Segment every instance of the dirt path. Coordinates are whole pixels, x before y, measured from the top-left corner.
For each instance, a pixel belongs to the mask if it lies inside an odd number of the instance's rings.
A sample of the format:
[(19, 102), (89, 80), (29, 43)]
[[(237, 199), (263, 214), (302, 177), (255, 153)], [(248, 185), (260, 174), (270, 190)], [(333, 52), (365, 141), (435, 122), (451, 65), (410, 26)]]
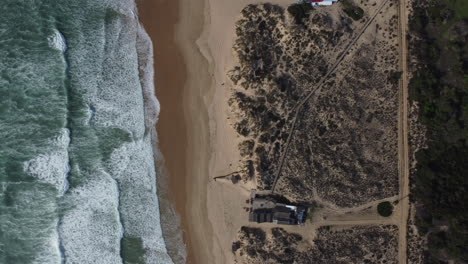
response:
[(400, 82), (399, 99), (400, 105), (398, 115), (398, 134), (399, 168), (399, 179), (400, 197), (406, 197), (400, 201), (400, 210), (399, 233), (399, 251), (398, 259), (400, 264), (407, 264), (407, 225), (409, 210), (409, 199), (407, 198), (409, 194), (409, 156), (408, 133), (408, 83), (407, 60), (407, 44), (406, 33), (407, 27), (406, 0), (399, 0), (399, 31), (400, 63), (400, 70), (402, 73)]
[(318, 202), (319, 204), (323, 205), (329, 210), (333, 211), (337, 213), (348, 213), (357, 212), (365, 209), (369, 207), (374, 207), (378, 205), (380, 203), (385, 201), (394, 202), (399, 200), (400, 199), (400, 195), (396, 195), (391, 197), (387, 197), (382, 199), (376, 200), (360, 205), (361, 206), (351, 207), (345, 208), (339, 207), (332, 203), (323, 199), (317, 195), (314, 195), (314, 200)]
[[(313, 232), (320, 227), (325, 226), (343, 226), (366, 225), (397, 225), (396, 221), (391, 218), (389, 219), (372, 219), (368, 220), (364, 219), (348, 220), (338, 220), (324, 221), (308, 222), (301, 226), (297, 225), (285, 225), (280, 227), (286, 230), (292, 232), (304, 234), (308, 232)], [(263, 228), (274, 228), (279, 226), (273, 223), (252, 223), (248, 226)]]
[(293, 109), (294, 115), (291, 127), (288, 133), (288, 137), (282, 154), (280, 159), (280, 163), (270, 192), (274, 193), (276, 185), (280, 176), (284, 163), (294, 132), (296, 123), (302, 106), (315, 94), (320, 90), (331, 74), (333, 74), (338, 67), (346, 56), (348, 52), (360, 38), (369, 26), (372, 23), (383, 8), (390, 0), (385, 0), (381, 4), (376, 11), (360, 30), (358, 34), (349, 42), (344, 50), (340, 54), (337, 59), (335, 63), (331, 68), (324, 76), (317, 85), (305, 96), (303, 100), (299, 101)]

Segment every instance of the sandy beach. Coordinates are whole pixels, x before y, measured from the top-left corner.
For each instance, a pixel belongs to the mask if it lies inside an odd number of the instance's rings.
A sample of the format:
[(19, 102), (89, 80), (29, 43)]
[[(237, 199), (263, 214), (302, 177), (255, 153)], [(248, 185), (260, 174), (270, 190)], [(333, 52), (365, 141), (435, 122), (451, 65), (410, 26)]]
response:
[[(178, 214), (181, 218), (181, 225), (183, 230), (187, 253), (187, 263), (197, 263), (199, 254), (194, 254), (193, 248), (197, 237), (192, 235), (199, 221), (190, 221), (192, 211), (188, 209), (196, 206), (203, 211), (203, 204), (197, 198), (203, 198), (203, 195), (193, 195), (195, 192), (192, 187), (203, 186), (194, 180), (193, 175), (200, 171), (206, 170), (205, 162), (208, 155), (208, 148), (204, 147), (207, 140), (202, 138), (207, 135), (206, 130), (198, 128), (206, 127), (207, 121), (206, 109), (199, 101), (201, 96), (189, 99), (190, 94), (186, 88), (188, 83), (195, 87), (200, 87), (193, 82), (187, 82), (188, 74), (187, 59), (182, 56), (182, 48), (189, 49), (194, 47), (195, 40), (200, 34), (203, 23), (203, 5), (191, 10), (192, 16), (190, 25), (183, 31), (190, 34), (184, 37), (192, 39), (189, 45), (183, 46), (175, 40), (180, 27), (180, 6), (178, 1), (160, 0), (142, 0), (138, 3), (140, 19), (153, 42), (155, 62), (155, 78), (156, 94), (161, 104), (161, 111), (157, 127), (159, 142), (159, 148), (164, 157), (164, 175), (160, 175), (159, 179), (167, 177), (168, 190), (169, 197)], [(200, 78), (198, 83), (209, 83), (206, 64), (203, 59), (198, 58), (198, 69), (201, 75), (205, 76), (205, 80)], [(199, 165), (197, 171), (190, 171), (191, 167), (194, 162), (192, 152), (196, 148), (199, 153), (205, 151), (204, 155), (196, 155), (203, 160), (196, 160)], [(193, 147), (193, 143), (188, 141), (197, 136), (202, 139), (199, 145)], [(198, 126), (194, 128), (190, 127), (194, 118), (198, 119)]]
[[(234, 185), (229, 182), (211, 180), (216, 176), (230, 173), (239, 169), (240, 157), (237, 146), (240, 141), (229, 123), (230, 115), (227, 103), (230, 90), (230, 82), (226, 77), (226, 72), (234, 67), (236, 60), (232, 53), (232, 47), (235, 36), (235, 23), (245, 5), (262, 1), (194, 0), (181, 0), (177, 1), (161, 0), (140, 0), (139, 5), (140, 18), (153, 41), (155, 57), (155, 72), (156, 94), (161, 104), (161, 111), (157, 127), (160, 148), (165, 160), (166, 176), (168, 176), (169, 195), (180, 217), (188, 254), (187, 263), (234, 263), (234, 256), (231, 252), (231, 246), (240, 227), (248, 222), (247, 212), (243, 209), (249, 196), (249, 186)], [(287, 6), (292, 1), (284, 0), (275, 0), (270, 2)]]

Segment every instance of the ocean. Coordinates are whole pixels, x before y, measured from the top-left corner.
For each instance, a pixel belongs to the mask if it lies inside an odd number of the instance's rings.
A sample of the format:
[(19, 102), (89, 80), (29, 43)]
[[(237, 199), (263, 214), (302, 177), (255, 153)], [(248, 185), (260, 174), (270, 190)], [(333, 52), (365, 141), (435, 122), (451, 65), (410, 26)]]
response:
[(97, 263), (173, 263), (167, 252), (161, 229), (153, 147), (159, 104), (154, 94), (151, 41), (139, 23), (134, 0), (3, 0), (0, 8), (0, 135), (0, 264)]

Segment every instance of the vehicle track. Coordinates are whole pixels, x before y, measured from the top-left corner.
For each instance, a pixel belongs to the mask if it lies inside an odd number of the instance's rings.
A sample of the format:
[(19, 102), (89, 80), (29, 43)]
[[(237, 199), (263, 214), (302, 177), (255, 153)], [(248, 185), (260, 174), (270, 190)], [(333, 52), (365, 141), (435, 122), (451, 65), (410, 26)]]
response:
[(406, 31), (407, 27), (406, 0), (399, 0), (398, 17), (399, 15), (399, 28), (398, 33), (400, 52), (400, 65), (401, 77), (399, 85), (399, 100), (398, 123), (398, 145), (399, 173), (400, 205), (400, 209), (398, 251), (398, 259), (400, 264), (407, 264), (407, 224), (409, 212), (409, 199), (407, 198), (409, 194), (409, 155), (408, 132), (408, 83), (407, 60), (407, 48)]

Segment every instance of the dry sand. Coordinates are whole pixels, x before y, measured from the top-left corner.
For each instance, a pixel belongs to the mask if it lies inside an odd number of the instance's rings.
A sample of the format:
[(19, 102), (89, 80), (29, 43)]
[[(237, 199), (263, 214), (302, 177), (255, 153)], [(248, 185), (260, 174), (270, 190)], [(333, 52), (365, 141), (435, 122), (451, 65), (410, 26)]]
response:
[[(234, 256), (231, 252), (231, 244), (241, 226), (247, 223), (247, 213), (244, 209), (249, 193), (246, 186), (229, 184), (221, 180), (213, 181), (213, 177), (237, 170), (240, 158), (237, 147), (238, 137), (229, 123), (229, 110), (227, 104), (230, 82), (226, 77), (226, 72), (236, 64), (232, 49), (234, 39), (235, 21), (239, 18), (241, 10), (250, 3), (262, 3), (257, 0), (139, 0), (139, 9), (140, 17), (153, 42), (155, 54), (155, 64), (156, 94), (161, 104), (161, 111), (157, 127), (160, 149), (164, 155), (169, 181), (170, 196), (181, 218), (188, 255), (187, 263), (234, 263)], [(279, 4), (285, 7), (296, 1), (290, 0), (273, 0), (268, 2)]]

